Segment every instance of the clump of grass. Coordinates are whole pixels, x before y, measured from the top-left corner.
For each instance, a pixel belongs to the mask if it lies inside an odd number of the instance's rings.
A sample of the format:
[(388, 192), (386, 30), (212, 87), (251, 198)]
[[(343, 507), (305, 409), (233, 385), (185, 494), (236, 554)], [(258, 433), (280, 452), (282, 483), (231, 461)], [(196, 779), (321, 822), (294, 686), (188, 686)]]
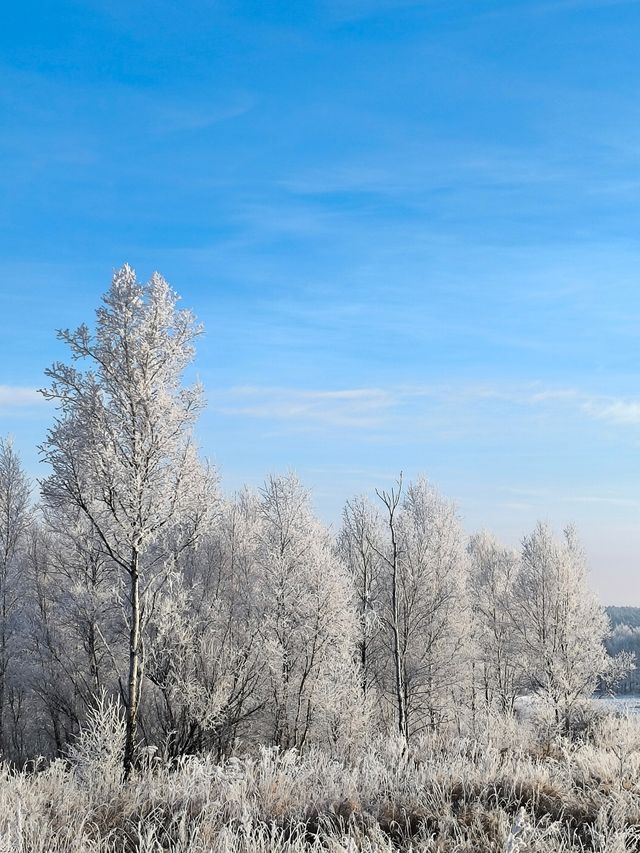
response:
[(126, 783), (118, 772), (120, 718), (111, 706), (99, 706), (67, 760), (16, 772), (4, 766), (0, 773), (0, 853), (242, 853), (301, 853), (305, 851), (411, 851), (417, 853), (546, 853), (640, 851), (640, 720), (630, 718), (599, 723), (585, 738), (575, 741), (558, 738), (542, 744), (533, 727), (524, 726), (517, 738), (510, 720), (492, 728), (491, 737), (426, 737), (407, 749), (404, 744), (379, 738), (355, 759), (340, 761), (315, 748), (303, 754), (269, 748), (217, 762), (210, 756), (184, 758), (170, 768), (147, 760)]

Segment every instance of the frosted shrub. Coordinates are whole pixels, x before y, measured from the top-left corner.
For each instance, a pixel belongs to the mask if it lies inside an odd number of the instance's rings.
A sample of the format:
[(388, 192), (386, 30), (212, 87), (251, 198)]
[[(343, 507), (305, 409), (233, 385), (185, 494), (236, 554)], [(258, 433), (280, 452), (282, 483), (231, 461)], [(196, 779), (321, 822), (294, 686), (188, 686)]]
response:
[(599, 720), (596, 731), (596, 741), (616, 759), (618, 775), (621, 782), (625, 776), (637, 778), (640, 771), (640, 722), (638, 717), (626, 713), (624, 714), (608, 714)]
[(503, 749), (517, 751), (531, 744), (531, 732), (529, 726), (524, 726), (521, 720), (514, 713), (502, 713), (490, 709), (477, 720), (475, 731), (475, 738), (479, 743), (487, 745), (495, 745)]
[(81, 727), (78, 738), (68, 751), (68, 756), (73, 767), (75, 777), (83, 784), (96, 788), (112, 787), (122, 781), (126, 727), (120, 703), (115, 701), (103, 690), (96, 699), (94, 705), (89, 711), (85, 722)]
[(527, 716), (539, 744), (548, 746), (559, 739), (567, 738), (574, 741), (586, 741), (593, 737), (602, 713), (591, 700), (582, 698), (576, 701), (573, 706), (566, 714), (559, 716), (553, 702), (546, 697), (537, 695), (527, 708)]

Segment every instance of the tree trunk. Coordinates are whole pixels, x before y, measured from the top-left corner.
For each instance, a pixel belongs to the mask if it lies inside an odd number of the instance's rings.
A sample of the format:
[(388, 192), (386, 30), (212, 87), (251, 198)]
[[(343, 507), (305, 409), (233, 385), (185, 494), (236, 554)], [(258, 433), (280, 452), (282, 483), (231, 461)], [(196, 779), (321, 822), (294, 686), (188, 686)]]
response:
[(126, 780), (130, 775), (133, 765), (137, 733), (137, 721), (140, 691), (140, 620), (139, 571), (139, 556), (137, 550), (133, 548), (130, 572), (130, 612), (131, 624), (129, 642), (129, 669), (126, 714), (126, 734), (124, 756), (124, 774)]
[(398, 711), (398, 721), (399, 731), (402, 736), (408, 739), (408, 730), (406, 710), (405, 689), (403, 674), (403, 661), (401, 651), (399, 632), (399, 614), (398, 591), (399, 580), (398, 575), (398, 552), (393, 519), (391, 515), (390, 520), (390, 528), (392, 544), (392, 627), (393, 649), (396, 696)]
[(0, 582), (2, 587), (1, 593), (0, 636), (0, 753), (3, 759), (6, 759), (6, 739), (4, 723), (5, 717), (5, 704), (6, 682), (7, 660), (7, 631), (6, 627), (7, 613), (7, 576), (8, 554), (5, 550)]
[(363, 693), (366, 698), (367, 690), (367, 638), (366, 615), (366, 611), (368, 596), (367, 584), (368, 584), (366, 555), (362, 552), (363, 564), (363, 578), (361, 614), (362, 622), (361, 628), (362, 632), (362, 639), (360, 645), (361, 672)]

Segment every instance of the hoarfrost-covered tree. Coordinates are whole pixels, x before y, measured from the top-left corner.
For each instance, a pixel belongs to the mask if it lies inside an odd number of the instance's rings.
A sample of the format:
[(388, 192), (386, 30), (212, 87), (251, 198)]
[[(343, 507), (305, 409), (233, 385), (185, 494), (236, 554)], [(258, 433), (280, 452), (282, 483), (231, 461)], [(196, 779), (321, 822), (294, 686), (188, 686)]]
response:
[(566, 730), (571, 722), (572, 714), (581, 699), (591, 696), (599, 679), (610, 671), (612, 664), (607, 655), (604, 643), (610, 629), (606, 613), (589, 587), (585, 559), (572, 528), (568, 528), (561, 541), (555, 540), (549, 527), (539, 522), (532, 534), (523, 540), (521, 567), (514, 591), (514, 616), (530, 686), (551, 706), (557, 724)]
[(465, 592), (466, 559), (463, 530), (453, 504), (443, 498), (423, 477), (408, 486), (400, 517), (399, 534), (401, 561), (401, 638), (405, 670), (404, 680), (407, 698), (407, 734), (417, 733), (427, 728), (432, 730), (456, 717), (456, 707), (463, 698), (464, 688), (465, 656), (467, 652), (467, 626)]
[(376, 492), (386, 509), (386, 523), (388, 530), (388, 543), (382, 542), (373, 546), (381, 560), (386, 571), (384, 579), (385, 599), (381, 610), (382, 620), (387, 630), (388, 649), (390, 650), (390, 666), (393, 688), (387, 691), (394, 697), (397, 713), (397, 727), (401, 736), (407, 740), (409, 734), (407, 706), (408, 698), (406, 664), (406, 644), (401, 637), (403, 618), (402, 609), (402, 596), (403, 584), (401, 554), (398, 538), (398, 510), (402, 494), (402, 473), (396, 486), (389, 491)]
[(422, 477), (403, 491), (402, 478), (391, 491), (377, 492), (386, 510), (387, 533), (382, 543), (373, 545), (382, 560), (382, 586), (380, 614), (381, 637), (387, 649), (386, 666), (380, 678), (396, 710), (396, 728), (406, 739), (427, 729), (433, 730), (456, 716), (456, 706), (462, 699), (467, 645), (465, 587), (466, 559), (463, 532), (453, 505), (442, 498)]
[(244, 491), (231, 500), (220, 501), (215, 517), (196, 548), (184, 552), (180, 573), (163, 591), (152, 621), (153, 638), (147, 673), (162, 694), (162, 710), (159, 716), (167, 753), (172, 756), (203, 749), (214, 749), (218, 755), (228, 754), (239, 737), (252, 739), (251, 724), (265, 703), (263, 684), (266, 665), (261, 636), (262, 611), (257, 608), (256, 591), (259, 585), (257, 551), (259, 543), (259, 502), (256, 496)]
[(39, 754), (49, 755), (62, 753), (70, 738), (77, 729), (77, 708), (70, 676), (75, 670), (77, 663), (64, 627), (57, 617), (57, 599), (60, 591), (59, 580), (53, 568), (52, 556), (56, 548), (55, 536), (42, 523), (31, 526), (26, 556), (26, 568), (28, 576), (30, 606), (26, 614), (24, 643), (26, 652), (22, 674), (22, 681), (30, 698), (27, 729), (32, 750), (36, 748)]
[(58, 506), (55, 513), (45, 513), (44, 522), (52, 537), (49, 555), (50, 571), (53, 583), (51, 594), (56, 630), (64, 634), (68, 656), (73, 655), (74, 667), (69, 674), (76, 694), (87, 711), (93, 708), (97, 697), (104, 689), (112, 687), (120, 667), (113, 660), (121, 655), (120, 617), (122, 592), (122, 578), (117, 566), (105, 552), (100, 539), (93, 526), (82, 512), (73, 506)]
[[(47, 372), (51, 385), (43, 393), (58, 404), (58, 414), (43, 446), (43, 457), (53, 470), (42, 486), (43, 500), (51, 513), (59, 507), (78, 509), (90, 523), (106, 556), (120, 569), (127, 581), (128, 672), (120, 687), (126, 711), (125, 773), (130, 771), (134, 757), (143, 662), (142, 621), (146, 598), (153, 592), (153, 582), (177, 548), (175, 539), (185, 533), (184, 546), (193, 533), (193, 525), (180, 526), (183, 517), (197, 518), (199, 511), (191, 509), (199, 495), (199, 467), (191, 431), (203, 401), (200, 386), (183, 387), (182, 374), (193, 358), (194, 341), (201, 331), (190, 312), (176, 309), (177, 296), (162, 277), (155, 273), (147, 284), (140, 284), (129, 265), (115, 272), (111, 286), (96, 314), (96, 329), (93, 335), (87, 326), (59, 332), (59, 338), (69, 346), (74, 364), (55, 363)], [(86, 366), (85, 371), (75, 367), (77, 361)]]
[[(106, 689), (112, 694), (118, 692), (118, 675), (126, 670), (127, 641), (123, 631), (122, 608), (122, 581), (117, 566), (105, 555), (94, 531), (80, 512), (66, 513), (59, 506), (56, 512), (36, 512), (30, 529), (24, 556), (28, 607), (23, 609), (20, 621), (22, 716), (30, 718), (21, 724), (21, 730), (39, 728), (38, 751), (44, 755), (60, 754), (66, 751), (102, 690)], [(19, 736), (16, 752), (22, 754)]]
[(513, 713), (515, 701), (522, 684), (522, 666), (517, 634), (513, 620), (513, 594), (518, 572), (519, 560), (516, 552), (502, 546), (489, 533), (479, 533), (472, 537), (468, 545), (469, 561), (468, 591), (474, 643), (477, 659), (473, 666), (473, 700), (475, 704), (475, 686), (480, 685), (486, 710), (495, 706), (504, 713)]
[(338, 559), (329, 537), (311, 512), (308, 494), (293, 475), (269, 478), (262, 492), (260, 545), (258, 555), (261, 572), (260, 605), (263, 615), (261, 630), (268, 667), (268, 700), (265, 704), (268, 738), (283, 748), (302, 748), (310, 741), (339, 740), (345, 727), (352, 727), (362, 714), (360, 679), (355, 660), (358, 637), (358, 627), (347, 570)]
[(382, 649), (379, 637), (379, 613), (381, 605), (383, 561), (382, 555), (382, 544), (384, 533), (380, 516), (376, 508), (364, 497), (358, 497), (346, 503), (343, 513), (343, 523), (338, 538), (338, 552), (350, 572), (355, 593), (355, 600), (360, 624), (359, 657), (363, 691), (366, 697), (376, 689)]
[(14, 650), (12, 641), (16, 625), (17, 608), (24, 591), (21, 557), (30, 520), (29, 500), (30, 494), (29, 484), (11, 440), (0, 438), (0, 754), (6, 755), (7, 743), (5, 726), (6, 716), (7, 682), (12, 655)]

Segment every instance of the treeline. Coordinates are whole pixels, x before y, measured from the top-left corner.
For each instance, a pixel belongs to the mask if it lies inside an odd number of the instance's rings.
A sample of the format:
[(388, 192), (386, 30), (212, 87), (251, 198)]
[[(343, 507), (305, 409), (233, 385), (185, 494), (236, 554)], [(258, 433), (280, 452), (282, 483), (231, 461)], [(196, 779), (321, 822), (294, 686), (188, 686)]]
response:
[[(640, 607), (630, 607), (612, 606), (605, 608), (612, 627), (611, 634), (606, 638), (605, 642), (608, 653), (613, 657), (622, 653), (634, 656), (635, 660), (640, 660)], [(617, 692), (627, 694), (640, 694), (640, 671), (635, 668), (626, 673), (617, 686)]]
[(347, 502), (339, 535), (333, 538), (313, 514), (308, 493), (293, 475), (271, 477), (258, 493), (221, 494), (214, 471), (199, 458), (192, 433), (203, 402), (200, 386), (185, 387), (182, 378), (201, 330), (190, 313), (176, 309), (177, 297), (159, 275), (142, 285), (127, 266), (117, 272), (97, 314), (95, 327), (58, 333), (71, 350), (72, 362), (52, 365), (45, 395), (56, 404), (56, 416), (40, 451), (50, 470), (34, 509), (29, 485), (10, 441), (0, 445), (0, 750), (18, 765), (37, 755), (65, 755), (95, 703), (111, 696), (120, 708), (126, 733), (122, 757), (126, 774), (145, 752), (168, 758), (208, 750), (221, 757), (259, 743), (303, 750), (315, 744), (344, 756), (376, 733), (396, 733), (408, 742), (424, 732), (472, 731), (491, 714), (512, 714), (519, 694), (535, 692), (558, 728), (566, 731), (597, 684), (610, 688), (632, 669), (631, 654), (607, 655), (608, 618), (588, 586), (584, 557), (572, 529), (559, 539), (539, 523), (516, 554), (485, 532), (467, 539), (454, 506), (422, 479)]
[(607, 606), (605, 610), (609, 618), (612, 628), (616, 628), (619, 625), (625, 625), (634, 628), (640, 628), (640, 607), (630, 606)]

